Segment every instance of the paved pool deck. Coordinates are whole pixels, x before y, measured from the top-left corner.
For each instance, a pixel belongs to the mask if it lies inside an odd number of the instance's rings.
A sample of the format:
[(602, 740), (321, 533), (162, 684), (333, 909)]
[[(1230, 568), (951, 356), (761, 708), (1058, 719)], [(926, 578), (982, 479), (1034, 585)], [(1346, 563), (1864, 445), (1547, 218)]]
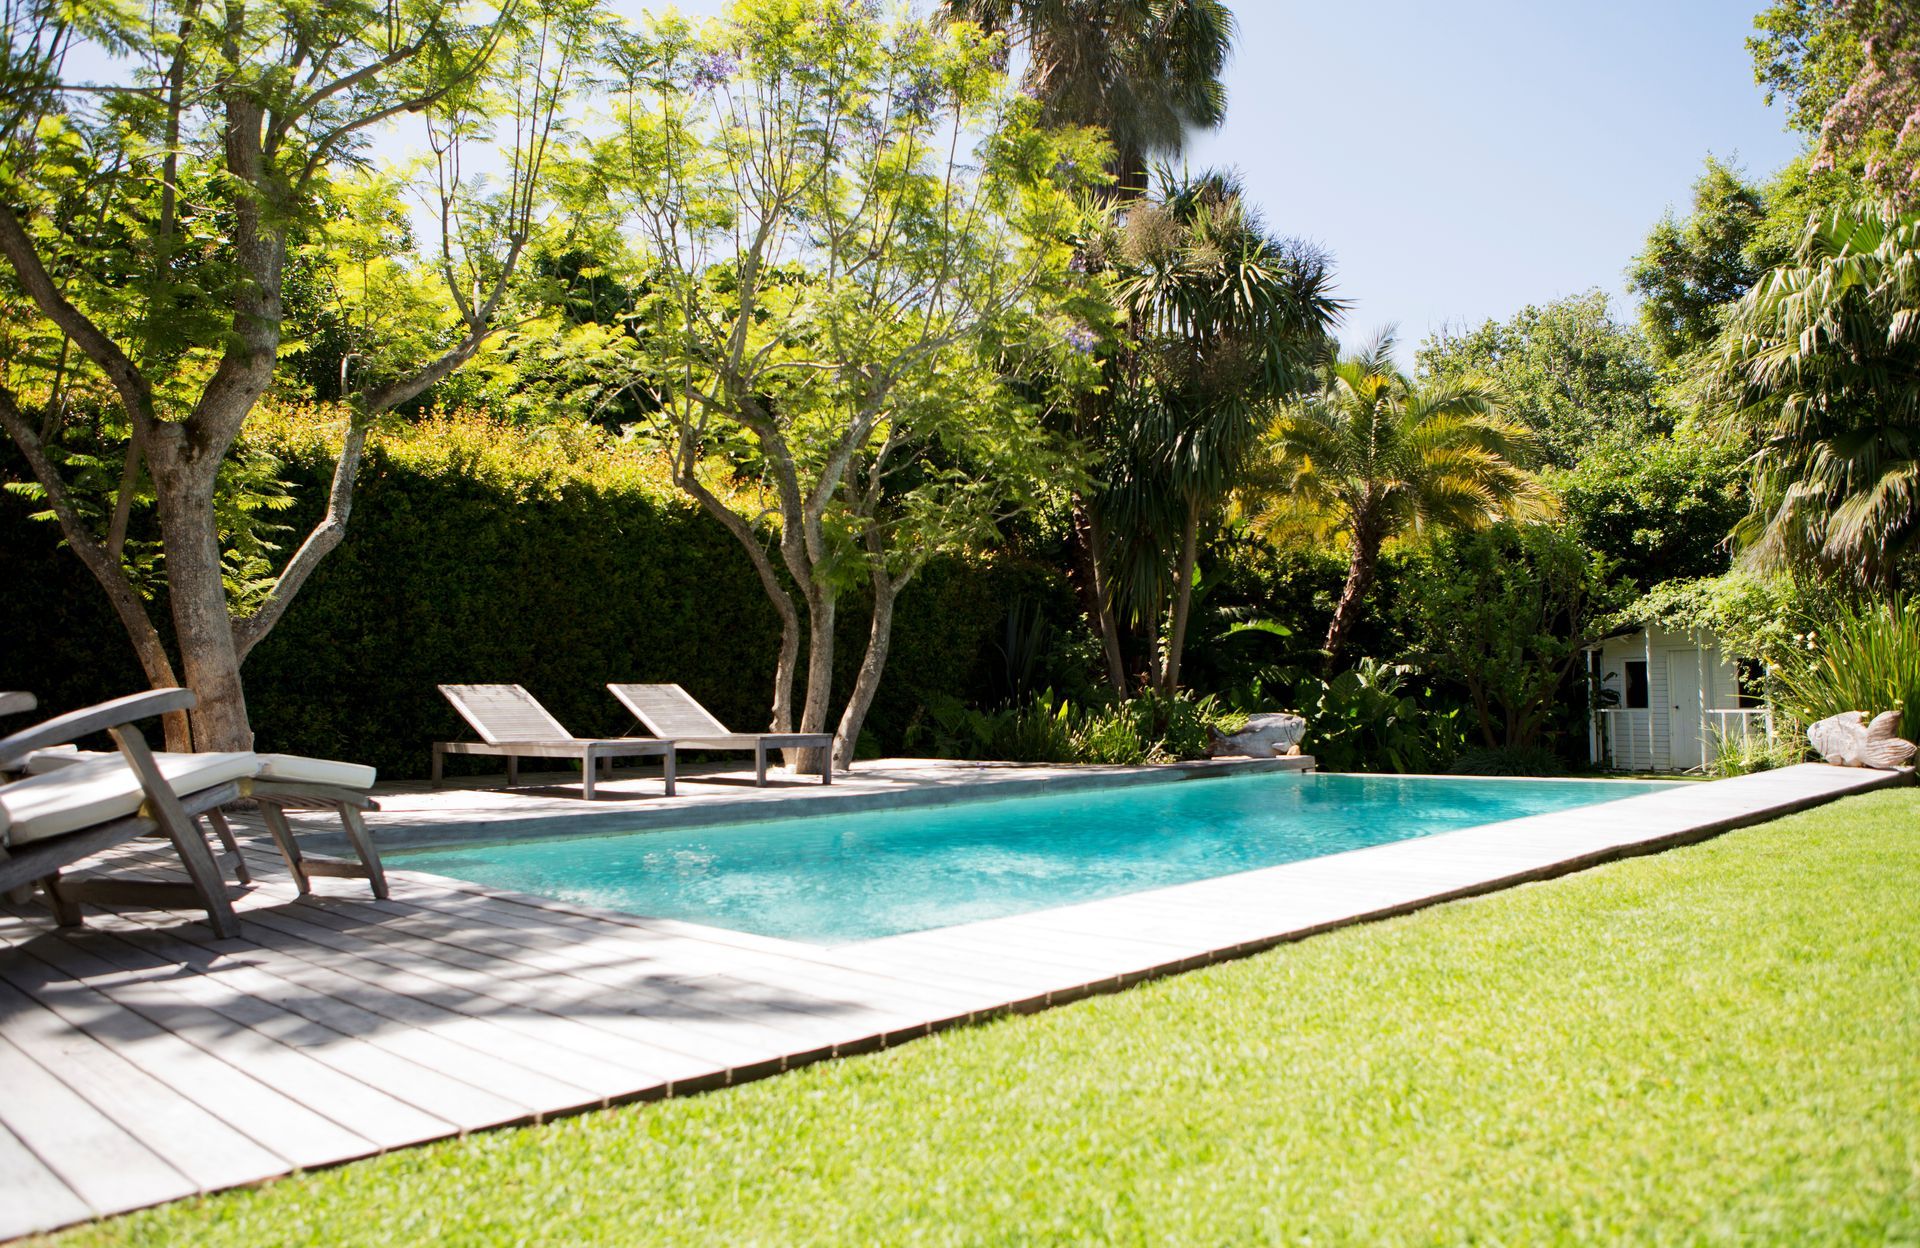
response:
[[(1805, 765), (1045, 911), (827, 948), (562, 904), (396, 869), (391, 900), (374, 902), (360, 880), (318, 879), (318, 895), (301, 899), (258, 829), (241, 828), (257, 884), (239, 903), (245, 935), (226, 941), (177, 913), (96, 911), (85, 930), (57, 930), (40, 907), (0, 905), (0, 1240), (469, 1132), (744, 1082), (823, 1059), (884, 1048), (951, 1026), (1047, 1007), (1353, 924), (1691, 842), (1883, 785), (1912, 776)], [(906, 805), (1069, 784), (1140, 784), (1139, 769), (1045, 769), (885, 763), (823, 789), (813, 780), (756, 790), (723, 773), (694, 780), (670, 803), (649, 778), (617, 780), (610, 796), (586, 809), (560, 785), (505, 794), (392, 786), (372, 827), (383, 844), (425, 844), (475, 835), (576, 834), (607, 818), (672, 825), (749, 808), (784, 816), (873, 802)], [(154, 877), (179, 874), (165, 847), (146, 842), (101, 860), (102, 869)]]

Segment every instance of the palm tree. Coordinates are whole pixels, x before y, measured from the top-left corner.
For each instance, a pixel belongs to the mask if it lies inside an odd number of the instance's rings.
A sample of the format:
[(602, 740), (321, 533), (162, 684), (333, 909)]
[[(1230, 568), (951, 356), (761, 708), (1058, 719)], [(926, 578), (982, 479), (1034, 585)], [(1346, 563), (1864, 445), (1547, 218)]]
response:
[(1350, 558), (1347, 578), (1324, 640), (1328, 667), (1332, 670), (1373, 580), (1384, 543), (1409, 532), (1481, 526), (1500, 518), (1544, 514), (1548, 501), (1527, 465), (1535, 449), (1526, 428), (1501, 416), (1499, 399), (1488, 385), (1472, 378), (1422, 383), (1400, 372), (1392, 362), (1393, 335), (1386, 331), (1360, 352), (1329, 365), (1319, 391), (1279, 410), (1263, 438), (1264, 469), (1247, 496), (1255, 527), (1270, 533), (1304, 530), (1321, 538), (1344, 537)]
[[(1130, 205), (1148, 195), (1150, 161), (1179, 155), (1188, 133), (1217, 127), (1225, 117), (1226, 95), (1220, 76), (1231, 52), (1236, 25), (1224, 0), (944, 0), (947, 15), (1007, 36), (1025, 61), (1021, 70), (1024, 90), (1040, 101), (1047, 124), (1093, 127), (1106, 131), (1112, 145), (1110, 207)], [(1085, 614), (1101, 645), (1109, 682), (1118, 696), (1128, 696), (1129, 686), (1112, 574), (1120, 557), (1093, 495), (1077, 490), (1072, 500), (1071, 555)], [(1068, 414), (1066, 431), (1074, 440), (1111, 445), (1123, 435), (1128, 413), (1112, 391), (1083, 395)], [(1091, 269), (1105, 268), (1105, 260), (1083, 254), (1079, 263)]]
[(1920, 213), (1864, 204), (1834, 210), (1811, 223), (1792, 260), (1768, 274), (1739, 301), (1730, 318), (1709, 376), (1735, 427), (1757, 436), (1751, 513), (1734, 535), (1750, 561), (1762, 566), (1806, 566), (1848, 575), (1868, 587), (1896, 587), (1903, 564), (1920, 548)]
[(1224, 119), (1226, 100), (1220, 77), (1231, 50), (1236, 26), (1224, 0), (947, 0), (946, 12), (993, 32), (1005, 31), (1025, 53), (1024, 87), (1041, 102), (1047, 123), (1104, 128), (1112, 141), (1118, 198), (1131, 200), (1147, 193), (1149, 161), (1178, 154), (1188, 131), (1215, 128)]
[[(1125, 320), (1128, 342), (1108, 363), (1115, 418), (1102, 431), (1111, 469), (1098, 505), (1115, 532), (1116, 580), (1146, 638), (1149, 681), (1166, 694), (1177, 688), (1194, 586), (1201, 528), (1234, 491), (1255, 447), (1266, 406), (1308, 383), (1324, 355), (1330, 327), (1343, 306), (1332, 296), (1327, 258), (1309, 246), (1269, 236), (1233, 178), (1213, 173), (1187, 179), (1163, 175), (1160, 193), (1131, 207), (1113, 245), (1116, 303)], [(1164, 641), (1160, 631), (1169, 597), (1172, 611)]]

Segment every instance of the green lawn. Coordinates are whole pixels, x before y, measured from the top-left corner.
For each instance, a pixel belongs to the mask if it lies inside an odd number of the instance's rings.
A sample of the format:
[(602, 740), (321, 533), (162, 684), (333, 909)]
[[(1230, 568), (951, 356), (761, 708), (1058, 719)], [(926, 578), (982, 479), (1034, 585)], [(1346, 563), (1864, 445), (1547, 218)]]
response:
[(134, 1216), (56, 1238), (56, 1244), (557, 1244), (1256, 1243), (1920, 1243), (1920, 794), (1908, 789), (1866, 796), (1702, 845), (1373, 925), (1028, 1018), (1008, 1020), (710, 1095), (495, 1133)]

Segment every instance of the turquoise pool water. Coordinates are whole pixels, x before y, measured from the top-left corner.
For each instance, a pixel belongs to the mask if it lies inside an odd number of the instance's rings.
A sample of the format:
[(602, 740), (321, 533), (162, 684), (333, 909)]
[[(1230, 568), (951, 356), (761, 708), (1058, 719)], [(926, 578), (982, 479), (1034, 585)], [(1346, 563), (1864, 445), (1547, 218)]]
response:
[(1480, 824), (1586, 806), (1673, 787), (1670, 782), (1540, 781), (1270, 773), (970, 802), (937, 808), (879, 811), (588, 837), (493, 843), (389, 855), (394, 865), (501, 888), (641, 915), (673, 918), (794, 940), (832, 944), (947, 926), (1236, 873)]

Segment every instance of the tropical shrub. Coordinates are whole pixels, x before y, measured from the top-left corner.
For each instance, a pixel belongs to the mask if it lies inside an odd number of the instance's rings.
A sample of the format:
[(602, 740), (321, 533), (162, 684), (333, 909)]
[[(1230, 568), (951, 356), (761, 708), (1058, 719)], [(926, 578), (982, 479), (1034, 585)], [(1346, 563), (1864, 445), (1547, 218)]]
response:
[(907, 732), (907, 746), (940, 757), (1016, 762), (1139, 765), (1205, 757), (1214, 731), (1234, 731), (1241, 718), (1222, 709), (1215, 697), (1146, 694), (1118, 703), (1077, 705), (1048, 689), (1024, 703), (1009, 703), (990, 709), (973, 708), (952, 697), (934, 697)]
[(1803, 726), (1844, 711), (1859, 710), (1871, 716), (1886, 710), (1902, 710), (1902, 734), (1910, 738), (1920, 727), (1920, 598), (1897, 597), (1892, 600), (1854, 606), (1841, 612), (1831, 626), (1808, 634), (1805, 656), (1782, 664), (1774, 673), (1777, 708)]
[(1904, 566), (1920, 554), (1920, 328), (1920, 211), (1897, 212), (1882, 205), (1860, 204), (1830, 211), (1811, 222), (1792, 261), (1773, 270), (1733, 307), (1708, 375), (1732, 426), (1760, 442), (1753, 463), (1751, 511), (1738, 532), (1748, 558), (1765, 567), (1814, 567), (1870, 587), (1898, 585)]
[(1613, 577), (1609, 563), (1566, 534), (1548, 526), (1502, 523), (1482, 532), (1453, 535), (1437, 543), (1431, 557), (1409, 581), (1403, 602), (1424, 670), (1464, 690), (1480, 747), (1518, 749), (1549, 745), (1570, 715), (1576, 725), (1585, 702), (1577, 694), (1585, 647), (1603, 633), (1607, 618), (1624, 606), (1632, 589)]
[(1326, 680), (1304, 675), (1294, 687), (1295, 707), (1309, 723), (1302, 751), (1312, 754), (1323, 768), (1334, 771), (1426, 772), (1444, 769), (1461, 744), (1460, 714), (1457, 708), (1435, 709), (1430, 696), (1426, 705), (1406, 691), (1413, 668), (1363, 658), (1355, 667)]

